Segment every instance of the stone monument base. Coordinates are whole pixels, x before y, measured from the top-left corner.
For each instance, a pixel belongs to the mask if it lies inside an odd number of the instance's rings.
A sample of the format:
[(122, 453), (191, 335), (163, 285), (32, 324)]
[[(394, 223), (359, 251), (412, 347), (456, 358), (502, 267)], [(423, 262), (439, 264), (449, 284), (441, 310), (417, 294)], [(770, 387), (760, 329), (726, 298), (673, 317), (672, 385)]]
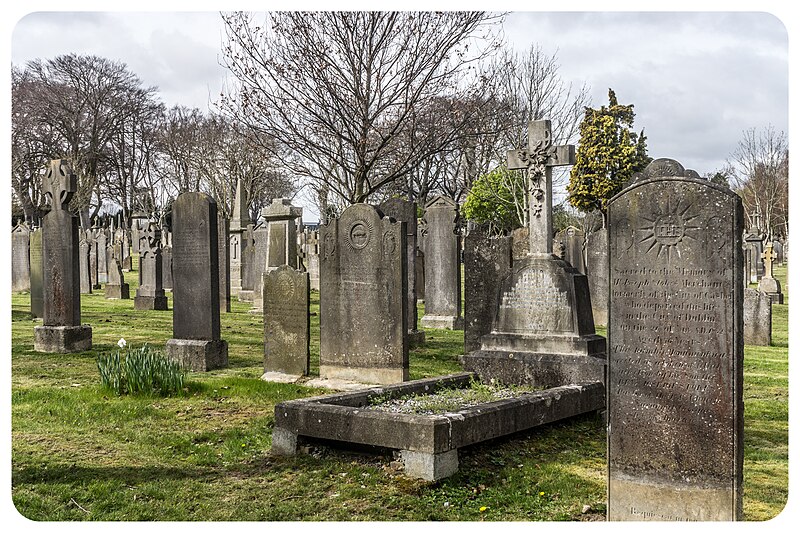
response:
[(300, 374), (289, 374), (278, 371), (265, 371), (262, 375), (260, 379), (264, 381), (270, 382), (281, 383), (295, 383), (304, 376)]
[(179, 362), (188, 369), (195, 372), (203, 372), (219, 368), (224, 368), (228, 366), (228, 346), (226, 341), (222, 340), (171, 339), (166, 342), (165, 352), (168, 357)]
[(71, 326), (43, 326), (34, 327), (34, 350), (38, 352), (51, 353), (70, 353), (87, 351), (91, 349), (92, 345), (92, 327), (87, 325)]
[(758, 286), (758, 290), (767, 294), (768, 294), (773, 303), (783, 304), (783, 295), (781, 291), (780, 283), (777, 279), (769, 277), (762, 277), (759, 281)]
[(123, 272), (130, 272), (132, 269), (132, 265), (130, 255), (122, 260), (122, 265), (121, 265)]
[(421, 346), (424, 346), (426, 339), (424, 330), (410, 330), (408, 333), (408, 344), (409, 348), (413, 348)]
[(130, 299), (129, 284), (125, 283), (121, 285), (115, 285), (105, 284), (105, 299)]
[(134, 309), (139, 310), (168, 310), (167, 300), (166, 296), (136, 296), (134, 299)]
[(435, 329), (464, 330), (464, 318), (460, 316), (448, 316), (424, 315), (421, 320), (421, 324), (423, 327)]
[(365, 367), (326, 365), (320, 365), (320, 378), (342, 380), (364, 383), (379, 384), (385, 385), (399, 383), (409, 380), (408, 368), (385, 368)]
[(464, 370), (476, 373), (483, 382), (495, 380), (506, 385), (525, 385), (548, 388), (562, 386), (569, 384), (595, 382), (605, 382), (606, 355), (571, 355), (523, 352), (491, 351), (479, 350), (461, 357), (460, 362)]

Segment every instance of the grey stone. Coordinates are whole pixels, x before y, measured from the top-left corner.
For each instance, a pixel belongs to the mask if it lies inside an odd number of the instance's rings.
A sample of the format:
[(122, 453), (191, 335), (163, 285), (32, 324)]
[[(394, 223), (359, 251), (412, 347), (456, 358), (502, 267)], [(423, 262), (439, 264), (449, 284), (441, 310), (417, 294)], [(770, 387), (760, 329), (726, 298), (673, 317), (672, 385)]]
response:
[(95, 233), (95, 246), (97, 257), (97, 279), (99, 284), (107, 283), (108, 279), (108, 267), (107, 258), (108, 239), (107, 230), (104, 228), (98, 228)]
[(582, 274), (587, 274), (584, 255), (584, 249), (585, 233), (581, 230), (573, 226), (570, 226), (556, 234), (556, 240), (562, 242), (564, 246), (564, 255), (563, 259)]
[(606, 228), (601, 228), (588, 235), (586, 246), (587, 270), (586, 274), (589, 286), (592, 308), (593, 318), (596, 325), (608, 325), (608, 319), (608, 234)]
[(777, 240), (773, 240), (773, 247), (775, 255), (775, 260), (777, 264), (782, 265), (784, 264), (784, 247), (782, 243)]
[(407, 256), (408, 296), (406, 300), (409, 332), (409, 348), (424, 345), (425, 335), (423, 330), (418, 329), (417, 288), (418, 281), (416, 276), (417, 272), (416, 263), (417, 236), (418, 232), (417, 223), (417, 207), (416, 203), (398, 198), (391, 198), (381, 203), (378, 208), (384, 215), (406, 223), (406, 252)]
[(766, 244), (765, 250), (761, 256), (764, 267), (764, 272), (763, 276), (759, 281), (758, 290), (767, 294), (771, 299), (773, 303), (783, 304), (783, 295), (781, 290), (781, 286), (779, 281), (773, 277), (773, 263), (776, 257), (773, 248), (772, 242)]
[(44, 296), (43, 309), (43, 325), (34, 328), (34, 350), (43, 352), (66, 353), (91, 349), (92, 327), (81, 325), (79, 248), (78, 243), (78, 218), (70, 213), (68, 205), (77, 189), (77, 177), (67, 160), (53, 160), (42, 181), (43, 195), (52, 208), (43, 218), (42, 236), (43, 276), (42, 292)]
[[(742, 518), (743, 401), (742, 396), (743, 332), (743, 269), (742, 246), (743, 211), (740, 197), (727, 188), (701, 180), (649, 172), (650, 178), (637, 181), (608, 202), (610, 274), (608, 394), (608, 520), (737, 520)], [(669, 170), (677, 165), (661, 165)]]
[(310, 355), (309, 274), (295, 270), (286, 264), (264, 274), (263, 284), (264, 320), (264, 373), (277, 372), (294, 376), (308, 375)]
[(236, 192), (234, 202), (234, 210), (232, 218), (230, 222), (230, 288), (231, 294), (240, 297), (239, 294), (243, 287), (244, 264), (242, 258), (250, 239), (246, 238), (245, 234), (252, 225), (249, 215), (247, 197), (240, 178), (237, 181)]
[(514, 261), (524, 259), (530, 252), (529, 229), (525, 227), (513, 229), (510, 236), (512, 244), (512, 257)]
[(105, 298), (110, 299), (130, 299), (130, 293), (129, 284), (124, 281), (124, 274), (116, 256), (112, 254), (108, 262), (108, 281), (105, 286)]
[(400, 455), (405, 474), (411, 477), (420, 478), (427, 481), (436, 481), (450, 476), (454, 474), (458, 471), (458, 454), (457, 450), (451, 450), (441, 453), (428, 453), (409, 450), (401, 450)]
[(218, 212), (218, 233), (219, 268), (220, 312), (231, 312), (231, 277), (230, 262), (229, 223), (228, 219), (221, 213)]
[(511, 273), (512, 255), (512, 237), (490, 237), (485, 226), (475, 226), (466, 235), (464, 249), (464, 308), (465, 328), (464, 339), (466, 354), (480, 349), (482, 336), (490, 333), (499, 298), (500, 283)]
[(744, 344), (751, 345), (770, 346), (772, 339), (772, 300), (769, 295), (758, 290), (746, 288), (744, 291), (744, 303), (743, 312)]
[(424, 218), (426, 222), (426, 234), (425, 251), (427, 262), (425, 313), (421, 322), (424, 327), (460, 330), (464, 329), (464, 321), (461, 315), (461, 280), (460, 247), (459, 239), (456, 233), (456, 223), (458, 219), (458, 205), (452, 200), (443, 196), (437, 196), (426, 204)]
[(96, 228), (85, 230), (85, 237), (88, 243), (89, 251), (89, 277), (92, 291), (101, 289), (101, 286), (99, 280), (99, 267), (97, 243), (95, 236)]
[(418, 247), (415, 254), (416, 256), (415, 260), (416, 280), (416, 294), (418, 302), (423, 301), (424, 303), (425, 295), (425, 253)]
[(403, 222), (395, 222), (373, 207), (365, 204), (355, 204), (347, 207), (338, 219), (333, 219), (320, 228), (321, 251), (320, 256), (320, 377), (377, 383), (393, 383), (408, 379), (407, 269), (406, 232)]
[(92, 292), (93, 286), (91, 278), (91, 262), (90, 251), (91, 245), (84, 230), (79, 230), (80, 235), (79, 246), (80, 289), (80, 294), (91, 294)]
[(147, 221), (146, 225), (138, 231), (138, 245), (140, 257), (139, 262), (139, 284), (134, 301), (134, 310), (168, 310), (168, 302), (164, 292), (162, 281), (162, 273), (161, 232), (155, 221)]
[(167, 245), (161, 247), (161, 265), (162, 287), (165, 291), (173, 289), (173, 273), (172, 246)]
[(757, 283), (764, 274), (764, 266), (762, 260), (762, 255), (764, 250), (762, 234), (752, 231), (744, 235), (744, 245), (746, 250), (748, 271), (749, 279), (749, 283)]
[[(238, 295), (240, 300), (252, 302), (255, 283), (256, 270), (255, 266), (262, 263), (259, 258), (266, 262), (266, 231), (259, 231), (262, 226), (256, 226), (251, 224), (242, 234), (241, 248), (242, 250), (241, 259), (242, 287)], [(264, 235), (263, 240), (259, 236)], [(259, 275), (264, 273), (260, 270)]]
[(27, 225), (23, 223), (19, 223), (12, 231), (11, 239), (12, 243), (11, 273), (12, 285), (12, 292), (25, 292), (31, 290), (31, 285), (30, 272), (31, 268), (30, 255), (30, 238), (31, 232)]
[(228, 363), (227, 343), (221, 339), (220, 330), (219, 252), (218, 247), (219, 240), (217, 206), (216, 201), (205, 193), (195, 192), (186, 192), (179, 195), (173, 203), (173, 231), (174, 235), (173, 252), (173, 338), (166, 342), (166, 354), (192, 370), (199, 372), (226, 367)]
[(43, 273), (42, 229), (36, 229), (30, 233), (30, 279), (31, 313), (34, 318), (42, 318), (44, 315)]
[[(302, 208), (292, 206), (290, 200), (285, 198), (275, 198), (269, 205), (261, 210), (261, 215), (264, 222), (264, 230), (266, 234), (266, 255), (262, 263), (260, 256), (256, 255), (256, 261), (253, 300), (254, 307), (250, 312), (263, 313), (262, 290), (262, 277), (263, 273), (283, 265), (289, 265), (295, 267), (297, 263), (297, 230), (296, 219), (302, 218)], [(256, 247), (259, 248), (259, 241), (257, 237)]]

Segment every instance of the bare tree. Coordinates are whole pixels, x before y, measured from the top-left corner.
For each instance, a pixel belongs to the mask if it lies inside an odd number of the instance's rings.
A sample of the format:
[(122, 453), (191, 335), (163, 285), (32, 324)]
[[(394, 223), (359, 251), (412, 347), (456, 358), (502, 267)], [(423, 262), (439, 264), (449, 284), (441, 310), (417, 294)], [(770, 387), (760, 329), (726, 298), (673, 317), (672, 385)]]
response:
[(307, 177), (348, 203), (364, 201), (377, 191), (403, 177), (428, 156), (438, 152), (460, 134), (460, 123), (450, 130), (440, 129), (435, 137), (415, 129), (415, 118), (427, 102), (436, 97), (466, 98), (482, 91), (482, 80), (473, 67), (492, 49), (492, 23), (498, 18), (483, 13), (463, 12), (423, 13), (401, 12), (294, 12), (269, 14), (260, 22), (250, 13), (223, 14), (227, 38), (223, 47), (224, 63), (237, 82), (220, 103), (222, 109), (248, 126), (261, 139), (274, 139), (273, 151), (287, 170), (296, 176)]
[[(778, 235), (785, 236), (788, 232), (788, 142), (784, 132), (777, 132), (771, 124), (758, 132), (754, 127), (744, 131), (736, 149), (728, 158), (728, 172), (733, 182), (734, 188), (742, 197), (746, 213), (753, 227), (766, 233), (770, 239)], [(756, 225), (757, 213), (761, 215), (760, 221)]]

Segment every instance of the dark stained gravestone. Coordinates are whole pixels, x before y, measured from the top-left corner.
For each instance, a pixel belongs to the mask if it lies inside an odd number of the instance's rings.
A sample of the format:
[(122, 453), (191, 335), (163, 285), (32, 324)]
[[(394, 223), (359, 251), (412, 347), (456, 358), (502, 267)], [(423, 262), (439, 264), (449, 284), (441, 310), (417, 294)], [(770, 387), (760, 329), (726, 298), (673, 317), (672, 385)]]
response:
[(556, 240), (562, 242), (564, 246), (564, 255), (563, 259), (582, 274), (586, 274), (586, 269), (584, 255), (584, 245), (585, 233), (581, 230), (573, 226), (570, 226), (556, 234)]
[(173, 338), (166, 342), (166, 352), (169, 357), (180, 362), (192, 371), (201, 372), (228, 366), (228, 343), (220, 338), (219, 278), (218, 223), (216, 201), (205, 193), (186, 192), (179, 195), (173, 203), (172, 225), (173, 229)]
[(372, 206), (364, 204), (354, 204), (347, 208), (338, 219), (333, 219), (320, 228), (320, 377), (383, 384), (400, 382), (408, 379), (408, 354), (406, 301), (407, 293), (406, 231), (404, 222), (394, 222)]
[(409, 331), (409, 348), (425, 345), (425, 332), (417, 328), (418, 321), (417, 302), (417, 285), (419, 281), (416, 276), (417, 272), (416, 263), (417, 235), (418, 231), (417, 222), (417, 203), (399, 198), (391, 198), (381, 203), (378, 208), (384, 215), (406, 223), (406, 231), (407, 237), (406, 244), (408, 285), (407, 311)]
[(80, 239), (79, 242), (80, 292), (82, 294), (92, 294), (91, 266), (91, 251), (90, 253), (91, 244), (87, 238), (85, 230), (79, 230)]
[(81, 325), (78, 229), (78, 218), (70, 213), (68, 205), (77, 188), (77, 177), (67, 160), (53, 160), (42, 181), (43, 197), (52, 209), (43, 217), (42, 238), (43, 272), (43, 325), (34, 327), (34, 349), (39, 352), (60, 353), (79, 352), (92, 349), (92, 328), (87, 325)]
[(424, 327), (444, 329), (460, 330), (464, 329), (464, 320), (461, 314), (461, 273), (459, 237), (456, 233), (456, 224), (458, 217), (458, 205), (452, 200), (443, 196), (437, 196), (426, 203), (425, 207), (426, 235), (425, 250), (427, 262), (425, 313), (421, 322)]
[(607, 325), (608, 321), (608, 233), (606, 228), (601, 228), (588, 234), (586, 246), (587, 276), (592, 307), (593, 318), (596, 325)]
[(464, 310), (465, 328), (464, 339), (466, 354), (480, 349), (482, 336), (491, 332), (491, 327), (498, 303), (500, 283), (511, 274), (512, 248), (512, 237), (490, 237), (485, 226), (474, 226), (465, 237), (464, 252)]
[(744, 341), (745, 345), (771, 346), (772, 337), (772, 300), (768, 294), (755, 289), (744, 288), (744, 309), (743, 313)]
[(138, 310), (168, 310), (168, 303), (163, 288), (162, 275), (161, 232), (155, 221), (149, 221), (146, 226), (139, 230), (139, 250), (140, 256), (138, 269), (139, 273), (139, 284), (134, 301), (134, 308)]
[(41, 318), (44, 316), (43, 273), (42, 229), (40, 228), (32, 231), (30, 235), (30, 284), (31, 306), (31, 314), (36, 318)]
[(30, 230), (27, 225), (23, 223), (19, 223), (12, 231), (11, 239), (12, 243), (11, 273), (12, 275), (12, 292), (24, 292), (30, 290), (30, 270), (31, 266), (30, 261)]
[(278, 373), (298, 378), (308, 374), (310, 354), (309, 275), (285, 265), (263, 274), (264, 330), (264, 374)]
[(218, 244), (219, 258), (219, 276), (220, 302), (220, 312), (231, 312), (231, 290), (230, 251), (230, 245), (228, 237), (229, 233), (229, 220), (218, 212), (218, 222), (219, 240)]
[(743, 314), (742, 202), (730, 189), (703, 180), (684, 177), (680, 164), (671, 160), (654, 160), (639, 179), (608, 202), (610, 273), (608, 396), (608, 520), (741, 520), (743, 445)]

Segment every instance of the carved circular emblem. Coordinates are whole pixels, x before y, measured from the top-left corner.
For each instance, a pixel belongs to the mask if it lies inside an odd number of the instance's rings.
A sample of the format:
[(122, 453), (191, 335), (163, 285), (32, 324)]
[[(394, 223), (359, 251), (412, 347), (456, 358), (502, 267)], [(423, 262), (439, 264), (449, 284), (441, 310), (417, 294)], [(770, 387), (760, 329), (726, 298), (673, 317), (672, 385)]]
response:
[(284, 271), (278, 273), (276, 283), (279, 296), (287, 300), (291, 300), (294, 295), (295, 289), (294, 281), (290, 273)]
[(348, 235), (348, 242), (351, 247), (355, 249), (362, 249), (367, 246), (371, 238), (373, 230), (370, 224), (367, 221), (359, 220), (351, 223)]
[(388, 256), (393, 254), (397, 248), (397, 241), (396, 237), (392, 231), (386, 231), (383, 235), (382, 241), (383, 247), (383, 252), (384, 256)]
[(656, 219), (653, 228), (653, 233), (656, 241), (663, 245), (669, 246), (677, 244), (682, 240), (685, 233), (685, 227), (683, 219), (679, 216), (674, 214), (667, 214)]

